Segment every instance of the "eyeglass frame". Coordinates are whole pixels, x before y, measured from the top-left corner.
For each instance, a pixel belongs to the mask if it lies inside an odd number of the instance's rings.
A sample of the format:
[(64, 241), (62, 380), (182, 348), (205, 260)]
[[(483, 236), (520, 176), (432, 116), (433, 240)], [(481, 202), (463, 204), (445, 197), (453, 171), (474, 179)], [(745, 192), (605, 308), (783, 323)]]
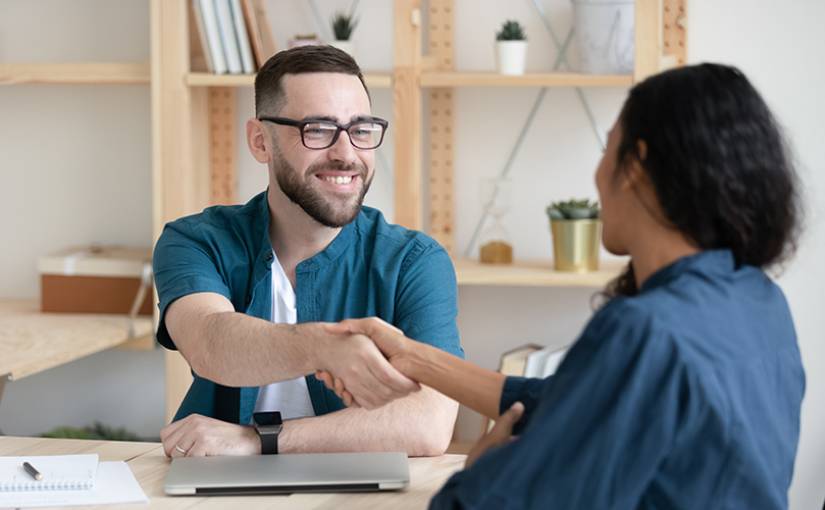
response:
[[(334, 145), (337, 141), (342, 131), (346, 131), (351, 145), (359, 150), (376, 150), (383, 142), (384, 137), (388, 128), (389, 122), (382, 118), (370, 116), (361, 116), (354, 119), (346, 124), (341, 124), (331, 118), (323, 117), (312, 117), (301, 120), (292, 119), (284, 117), (278, 117), (262, 116), (256, 118), (260, 121), (271, 122), (278, 125), (292, 126), (298, 128), (301, 136), (301, 140), (304, 147), (311, 150), (325, 150)], [(356, 145), (348, 131), (351, 126), (362, 123), (372, 123), (382, 126), (381, 137), (376, 145), (370, 148), (363, 148)], [(323, 147), (309, 147), (306, 142), (304, 136), (304, 126), (312, 123), (326, 123), (336, 126), (337, 130), (329, 144)]]

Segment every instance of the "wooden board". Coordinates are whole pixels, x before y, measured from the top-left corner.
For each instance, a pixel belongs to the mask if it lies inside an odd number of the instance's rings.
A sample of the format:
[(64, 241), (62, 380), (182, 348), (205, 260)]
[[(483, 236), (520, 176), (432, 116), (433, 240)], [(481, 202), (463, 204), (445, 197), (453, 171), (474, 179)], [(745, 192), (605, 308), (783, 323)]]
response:
[(211, 87), (209, 91), (209, 133), (210, 173), (211, 178), (210, 187), (210, 205), (231, 205), (238, 203), (237, 188), (236, 155), (236, 121), (235, 117), (236, 107), (235, 90), (227, 87)]
[(148, 84), (150, 80), (150, 68), (148, 63), (119, 63), (0, 63), (0, 85), (43, 84)]
[(635, 63), (634, 80), (638, 82), (651, 75), (657, 73), (660, 69), (662, 57), (662, 9), (661, 0), (636, 0), (635, 7)]
[[(2, 299), (0, 303), (0, 376), (8, 374), (10, 380), (15, 380), (47, 370), (104, 350), (121, 345), (130, 340), (129, 335), (130, 320), (127, 316), (102, 314), (62, 314), (40, 313), (37, 301)], [(134, 321), (135, 338), (151, 338), (153, 330), (152, 318), (139, 318)]]
[[(454, 228), (455, 215), (453, 178), (454, 174), (454, 103), (453, 90), (449, 88), (435, 88), (430, 90), (428, 99), (429, 119), (429, 234), (451, 254), (454, 250)], [(454, 0), (430, 0), (428, 4), (428, 38), (429, 56), (436, 71), (450, 72), (454, 66), (453, 24)]]
[(678, 66), (686, 65), (687, 60), (687, 19), (686, 6), (687, 0), (663, 0), (663, 10), (662, 14), (663, 32), (663, 50), (665, 57), (671, 57), (673, 60), (672, 64)]
[[(188, 73), (185, 78), (185, 83), (190, 86), (195, 87), (251, 87), (254, 85), (255, 75), (251, 74), (221, 75), (206, 73)], [(372, 72), (366, 72), (364, 75), (365, 83), (370, 89), (377, 88), (390, 88), (392, 85), (392, 76), (390, 73)]]
[(428, 71), (421, 74), (421, 87), (626, 87), (632, 85), (633, 77), (629, 75), (595, 75), (572, 73), (533, 73), (517, 76), (486, 72), (448, 72)]
[(395, 210), (394, 219), (396, 223), (411, 229), (422, 230), (423, 224), (421, 154), (421, 92), (418, 81), (421, 63), (420, 0), (396, 0), (394, 11), (395, 36), (394, 55), (395, 68), (393, 78), (395, 157), (394, 169), (395, 175)]
[(598, 288), (603, 287), (611, 280), (617, 276), (625, 266), (626, 262), (612, 260), (608, 261), (602, 261), (599, 271), (581, 274), (555, 271), (551, 261), (517, 261), (511, 265), (498, 265), (482, 264), (476, 261), (464, 259), (454, 260), (454, 262), (459, 286), (516, 286), (539, 287), (581, 287)]

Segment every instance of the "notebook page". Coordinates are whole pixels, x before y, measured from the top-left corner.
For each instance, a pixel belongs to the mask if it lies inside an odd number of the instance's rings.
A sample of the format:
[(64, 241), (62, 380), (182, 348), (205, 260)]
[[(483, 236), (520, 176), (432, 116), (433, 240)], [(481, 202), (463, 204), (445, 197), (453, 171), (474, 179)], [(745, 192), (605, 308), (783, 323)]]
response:
[[(0, 492), (19, 491), (64, 490), (79, 490), (90, 489), (94, 487), (99, 458), (97, 454), (76, 455), (44, 456), (26, 456), (0, 457)], [(23, 467), (23, 462), (28, 462), (43, 475), (43, 479), (38, 481), (25, 471)]]

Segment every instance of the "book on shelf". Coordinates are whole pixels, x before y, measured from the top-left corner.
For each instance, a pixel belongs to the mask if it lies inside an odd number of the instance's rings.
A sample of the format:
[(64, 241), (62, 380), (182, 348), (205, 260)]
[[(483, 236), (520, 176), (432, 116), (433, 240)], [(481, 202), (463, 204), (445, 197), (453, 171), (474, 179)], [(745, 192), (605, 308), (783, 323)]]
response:
[(257, 70), (254, 62), (248, 33), (245, 22), (240, 0), (230, 0), (231, 13), (240, 54), (243, 73), (248, 74), (252, 74)]
[(220, 36), (221, 43), (223, 47), (226, 58), (227, 67), (230, 74), (241, 74), (243, 70), (242, 68), (240, 52), (230, 6), (230, 0), (215, 0), (215, 8)]
[(499, 372), (508, 376), (524, 376), (526, 365), (529, 357), (532, 353), (540, 351), (543, 347), (540, 345), (531, 343), (516, 348), (512, 350), (508, 351), (501, 355), (499, 367)]
[(218, 74), (224, 74), (228, 71), (220, 34), (215, 7), (213, 0), (192, 0), (197, 28), (201, 33), (200, 39), (202, 42), (203, 49), (207, 66), (211, 72)]
[(252, 49), (256, 64), (256, 68), (260, 69), (263, 65), (276, 51), (276, 47), (263, 0), (240, 0)]

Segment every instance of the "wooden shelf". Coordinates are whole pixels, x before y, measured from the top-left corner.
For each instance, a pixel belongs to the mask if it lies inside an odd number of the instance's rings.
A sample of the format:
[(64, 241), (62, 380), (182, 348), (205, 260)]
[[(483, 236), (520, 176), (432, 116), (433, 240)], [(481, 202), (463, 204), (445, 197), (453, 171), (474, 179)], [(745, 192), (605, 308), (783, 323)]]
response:
[(481, 87), (628, 87), (633, 85), (633, 77), (629, 75), (596, 75), (569, 73), (542, 73), (519, 75), (506, 75), (490, 72), (422, 72), (419, 84), (423, 87), (468, 87), (472, 86)]
[(135, 340), (128, 337), (130, 319), (122, 315), (96, 314), (71, 314), (41, 313), (37, 301), (0, 299), (0, 376), (8, 375), (11, 380), (19, 379), (110, 348), (133, 342), (153, 346), (153, 320), (142, 317), (135, 320)]
[(150, 80), (150, 68), (148, 63), (136, 63), (113, 62), (111, 63), (0, 63), (0, 85), (33, 84), (148, 84)]
[(611, 280), (616, 277), (625, 266), (627, 262), (614, 260), (602, 261), (599, 271), (583, 274), (554, 271), (552, 261), (518, 261), (512, 265), (496, 265), (482, 264), (474, 260), (460, 259), (454, 261), (459, 286), (519, 286), (542, 287), (579, 287), (596, 288), (603, 287)]
[[(237, 75), (206, 73), (200, 72), (198, 73), (188, 73), (185, 79), (185, 83), (190, 86), (197, 87), (230, 87), (253, 86), (255, 77), (253, 74), (245, 74)], [(371, 88), (391, 88), (392, 76), (388, 73), (366, 73), (364, 76), (367, 86)]]

